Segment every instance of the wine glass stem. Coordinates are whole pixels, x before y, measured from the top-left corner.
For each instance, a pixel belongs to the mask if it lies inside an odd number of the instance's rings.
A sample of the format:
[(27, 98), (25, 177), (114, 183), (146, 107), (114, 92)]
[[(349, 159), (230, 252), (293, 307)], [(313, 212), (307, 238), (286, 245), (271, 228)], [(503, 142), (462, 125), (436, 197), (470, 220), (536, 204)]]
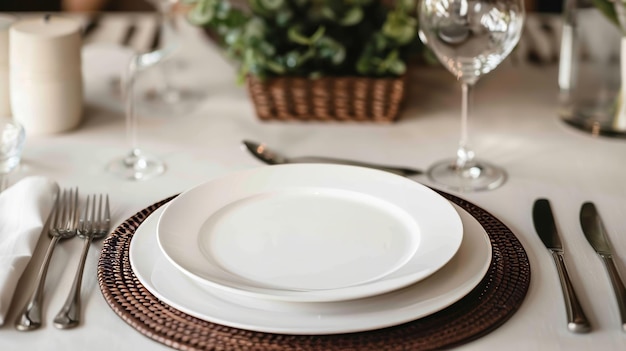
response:
[(134, 55), (128, 66), (125, 97), (126, 97), (126, 117), (127, 135), (131, 149), (131, 154), (135, 154), (138, 149), (138, 141), (137, 130), (138, 126), (137, 117), (135, 112), (134, 99), (134, 87), (137, 71), (137, 59)]
[(468, 123), (471, 101), (471, 93), (473, 85), (466, 82), (462, 82), (462, 100), (461, 123), (461, 133), (457, 154), (456, 167), (460, 169), (464, 168), (474, 160), (474, 153), (470, 145), (469, 138), (469, 127)]

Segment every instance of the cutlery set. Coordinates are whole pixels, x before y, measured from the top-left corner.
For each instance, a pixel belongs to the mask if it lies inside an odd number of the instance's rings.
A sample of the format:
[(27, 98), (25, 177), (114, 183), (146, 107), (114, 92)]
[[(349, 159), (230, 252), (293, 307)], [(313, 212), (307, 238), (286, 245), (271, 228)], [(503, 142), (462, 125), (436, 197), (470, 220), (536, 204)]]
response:
[[(563, 256), (564, 251), (559, 236), (549, 200), (545, 199), (537, 199), (533, 207), (533, 220), (535, 228), (540, 238), (546, 247), (550, 251), (555, 262), (564, 297), (568, 324), (568, 330), (577, 333), (588, 333), (591, 329), (591, 325), (578, 299), (568, 274)], [(621, 318), (622, 330), (626, 332), (626, 290), (613, 260), (613, 252), (605, 229), (600, 216), (592, 202), (587, 202), (582, 205), (580, 213), (580, 223), (584, 234), (587, 240), (599, 256), (604, 264), (610, 279), (617, 301)]]
[(43, 294), (46, 277), (51, 257), (58, 242), (64, 239), (69, 239), (76, 236), (84, 239), (84, 245), (80, 261), (75, 278), (66, 301), (54, 320), (54, 324), (57, 328), (66, 329), (77, 326), (80, 320), (80, 290), (85, 261), (91, 241), (104, 237), (110, 229), (110, 212), (108, 195), (103, 199), (102, 195), (97, 196), (97, 206), (95, 194), (90, 204), (89, 195), (84, 210), (80, 215), (78, 188), (64, 190), (58, 194), (50, 216), (44, 228), (52, 239), (50, 242), (36, 280), (35, 287), (30, 298), (18, 316), (15, 325), (18, 330), (25, 331), (37, 329), (42, 326)]

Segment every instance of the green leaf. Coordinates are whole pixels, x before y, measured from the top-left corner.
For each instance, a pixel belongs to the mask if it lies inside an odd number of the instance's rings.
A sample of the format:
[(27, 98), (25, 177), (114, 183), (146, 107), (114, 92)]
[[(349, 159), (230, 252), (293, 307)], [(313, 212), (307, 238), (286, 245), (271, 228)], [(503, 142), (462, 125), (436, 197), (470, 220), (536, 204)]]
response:
[(270, 17), (274, 15), (276, 11), (285, 5), (285, 0), (249, 0), (249, 5), (253, 12), (259, 14), (263, 16)]
[(274, 61), (269, 60), (269, 61), (265, 62), (267, 63), (267, 67), (273, 72), (279, 74), (284, 74), (286, 70), (285, 67)]
[(293, 12), (289, 9), (278, 12), (276, 16), (276, 24), (281, 27), (286, 27), (289, 23), (293, 16)]
[(270, 42), (264, 41), (262, 42), (260, 42), (258, 46), (260, 52), (261, 52), (266, 56), (273, 56), (276, 54), (276, 50), (274, 44), (273, 46)]
[(229, 45), (233, 45), (238, 41), (240, 40), (242, 35), (242, 31), (237, 29), (238, 30), (233, 30), (229, 31), (224, 35), (224, 39), (225, 43)]
[(305, 45), (311, 45), (317, 41), (324, 35), (325, 30), (325, 26), (320, 26), (316, 31), (311, 37), (307, 37), (300, 32), (301, 27), (297, 26), (293, 26), (288, 29), (288, 39), (293, 42), (298, 44)]
[(309, 39), (311, 43), (314, 43), (324, 36), (326, 29), (324, 26), (320, 26), (313, 34)]
[(389, 71), (392, 73), (396, 75), (401, 75), (405, 73), (406, 71), (406, 63), (401, 60), (397, 59), (393, 61), (392, 61), (389, 66)]
[(386, 21), (383, 26), (382, 31), (384, 35), (395, 40), (396, 41), (401, 44), (406, 44), (415, 38), (415, 34), (417, 29), (417, 21), (411, 17), (391, 12), (388, 16)]
[(296, 26), (295, 26), (288, 28), (287, 38), (292, 42), (303, 45), (309, 45), (310, 43), (309, 38), (303, 35), (299, 32), (300, 28)]
[(320, 54), (321, 58), (329, 59), (334, 65), (338, 65), (344, 62), (346, 55), (346, 48), (340, 43), (329, 37), (322, 37), (316, 44)]
[(213, 19), (215, 12), (213, 1), (205, 0), (200, 2), (189, 11), (187, 17), (190, 23), (201, 26), (209, 23)]
[(363, 8), (355, 6), (351, 8), (350, 8), (343, 18), (339, 21), (341, 25), (346, 26), (352, 26), (357, 24), (361, 22), (364, 16)]
[(320, 10), (320, 14), (325, 18), (332, 21), (335, 21), (337, 17), (334, 11), (331, 7), (322, 7)]
[(245, 35), (248, 39), (261, 38), (265, 36), (266, 29), (266, 25), (262, 20), (257, 18), (252, 18), (245, 26), (244, 31)]
[(287, 67), (292, 68), (299, 66), (300, 62), (300, 53), (296, 51), (292, 51), (286, 54), (286, 63)]
[(607, 17), (616, 25), (618, 24), (614, 6), (612, 2), (608, 0), (592, 0), (593, 5), (599, 10)]
[(294, 69), (300, 67), (305, 63), (315, 56), (315, 53), (313, 49), (310, 48), (302, 54), (300, 51), (290, 51), (285, 57), (286, 66), (290, 68), (290, 69)]
[(284, 0), (259, 0), (260, 3), (265, 9), (274, 11), (283, 6), (285, 2)]
[(224, 1), (218, 1), (217, 7), (216, 5), (215, 8), (216, 15), (215, 13), (216, 18), (223, 20), (227, 20), (231, 15), (231, 7), (230, 2)]

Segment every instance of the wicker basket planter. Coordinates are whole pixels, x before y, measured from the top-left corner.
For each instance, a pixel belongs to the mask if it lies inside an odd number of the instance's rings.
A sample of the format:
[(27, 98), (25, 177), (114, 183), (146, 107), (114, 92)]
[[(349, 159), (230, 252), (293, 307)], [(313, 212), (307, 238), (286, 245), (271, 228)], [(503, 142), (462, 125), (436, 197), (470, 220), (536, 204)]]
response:
[(248, 90), (258, 117), (263, 120), (337, 121), (381, 122), (386, 123), (396, 121), (406, 94), (406, 75), (395, 78), (343, 77), (327, 77), (316, 79), (311, 79), (299, 77), (279, 77), (268, 79), (262, 81), (250, 75), (247, 80)]

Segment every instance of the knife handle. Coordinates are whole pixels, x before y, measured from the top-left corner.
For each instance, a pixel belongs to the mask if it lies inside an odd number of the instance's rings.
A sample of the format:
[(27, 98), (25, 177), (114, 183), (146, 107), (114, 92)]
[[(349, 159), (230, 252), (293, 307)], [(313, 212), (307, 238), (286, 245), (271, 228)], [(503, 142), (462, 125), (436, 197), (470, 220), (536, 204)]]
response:
[(590, 324), (583, 310), (577, 297), (567, 271), (564, 261), (562, 253), (557, 251), (552, 251), (552, 256), (555, 262), (561, 285), (564, 297), (568, 323), (568, 330), (575, 333), (588, 333), (591, 329)]
[(626, 289), (620, 277), (611, 255), (600, 255), (608, 273), (618, 304), (619, 309), (621, 318), (622, 328), (623, 331), (626, 332)]

